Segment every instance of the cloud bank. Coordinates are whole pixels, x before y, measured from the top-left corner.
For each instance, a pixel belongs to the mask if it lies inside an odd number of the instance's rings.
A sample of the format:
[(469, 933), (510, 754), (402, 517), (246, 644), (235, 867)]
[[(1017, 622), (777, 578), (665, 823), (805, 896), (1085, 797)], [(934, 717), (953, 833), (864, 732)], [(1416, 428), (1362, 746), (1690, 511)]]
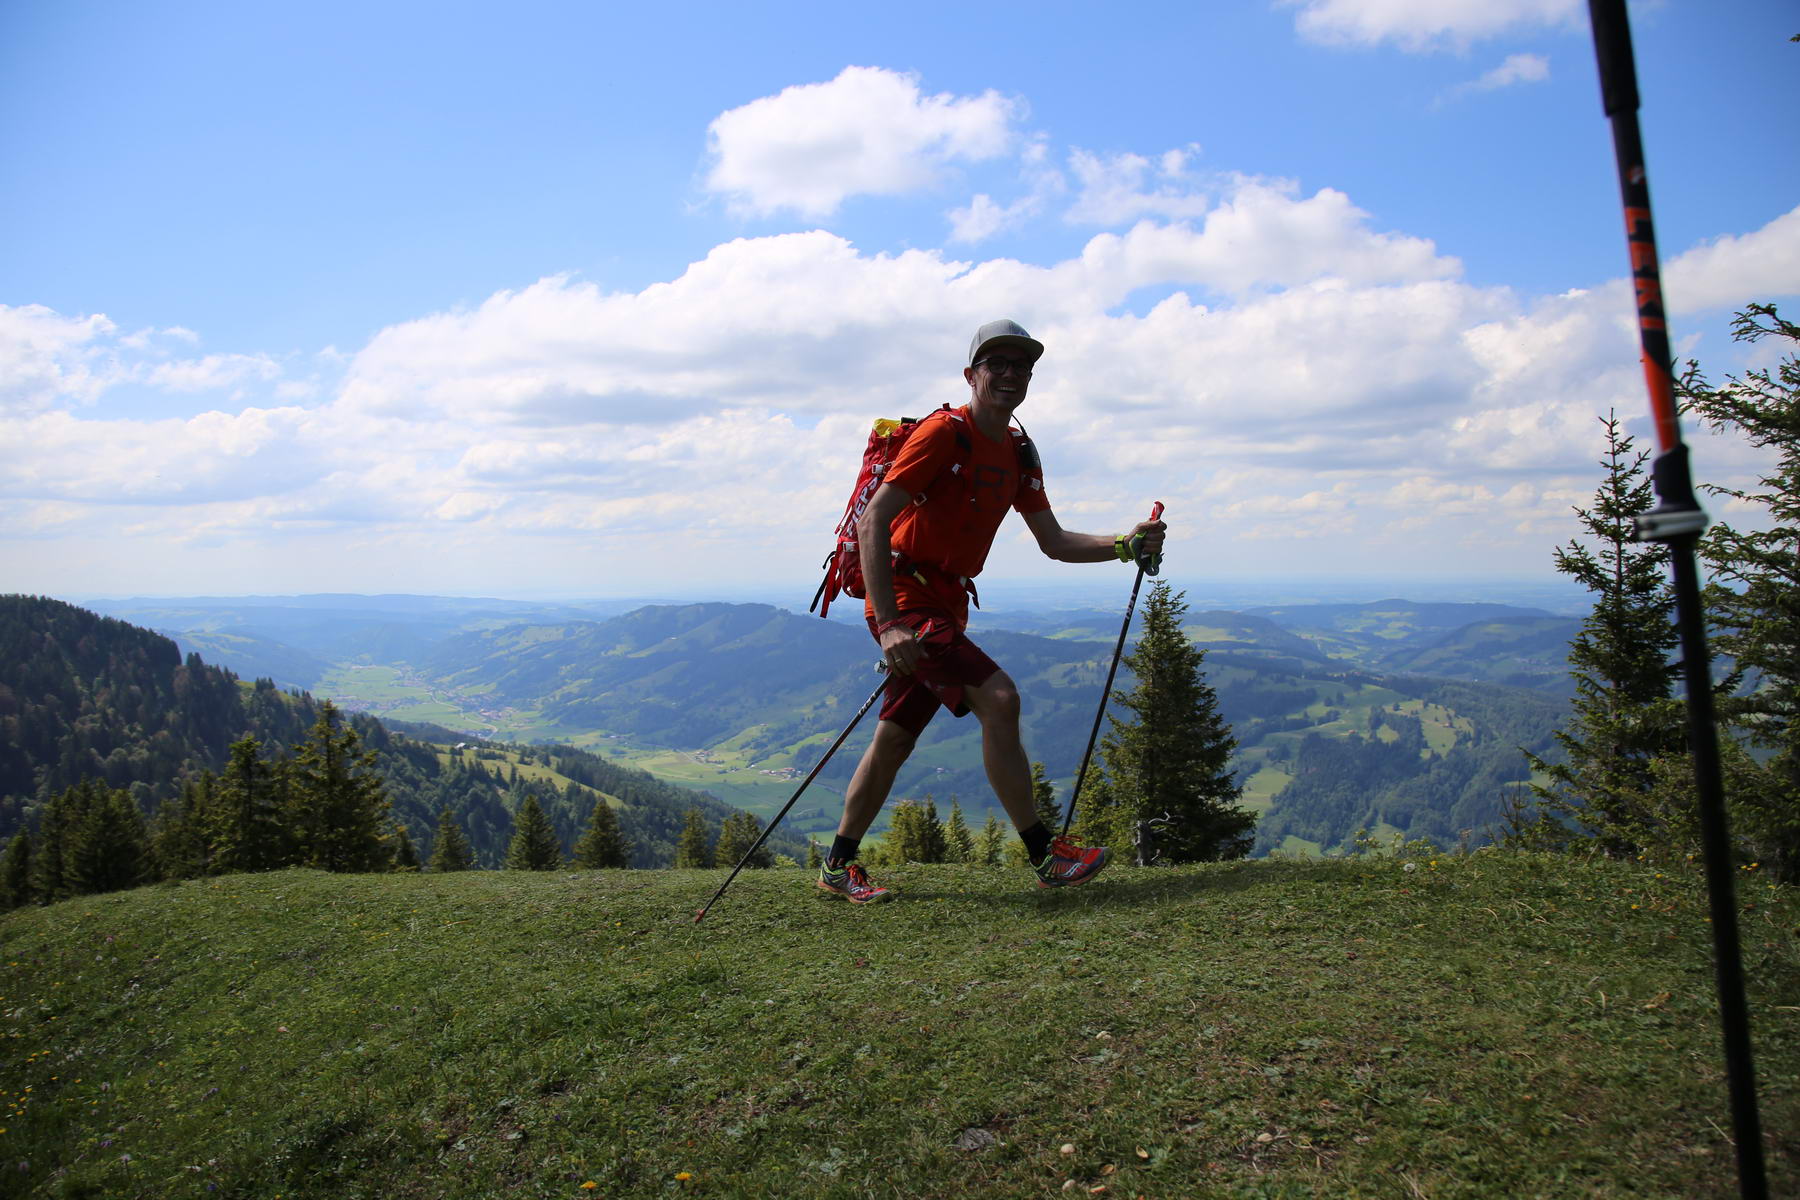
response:
[[(660, 282), (625, 291), (558, 274), (378, 330), (356, 353), (300, 364), (258, 353), (202, 353), (200, 335), (180, 328), (123, 332), (103, 314), (0, 306), (0, 507), (10, 556), (92, 580), (185, 569), (231, 571), (237, 590), (430, 590), (603, 592), (732, 580), (809, 584), (853, 476), (869, 422), (967, 399), (960, 373), (970, 331), (998, 315), (1019, 319), (1049, 347), (1021, 415), (1043, 450), (1052, 500), (1067, 527), (1110, 533), (1165, 500), (1173, 532), (1170, 554), (1218, 571), (1540, 571), (1595, 479), (1599, 414), (1644, 409), (1628, 287), (1618, 278), (1548, 297), (1467, 283), (1458, 259), (1426, 238), (1383, 227), (1344, 190), (1203, 169), (1198, 146), (1101, 154), (1021, 132), (1022, 103), (995, 95), (928, 95), (911, 75), (853, 66), (829, 82), (792, 87), (721, 114), (710, 126), (707, 187), (748, 215), (799, 214), (811, 226), (726, 241)], [(1800, 209), (1673, 255), (1665, 269), (1676, 317), (1800, 291)], [(1006, 202), (980, 191), (949, 212), (948, 248), (867, 251), (822, 221), (850, 198), (943, 188), (961, 165), (989, 160), (1017, 169), (1023, 194)], [(1353, 4), (1307, 3), (1297, 19), (1321, 35), (1424, 46), (1518, 24), (1565, 21), (1567, 4)], [(1034, 220), (1086, 239), (1051, 262), (978, 254), (974, 245)], [(1039, 573), (1042, 563), (1015, 524), (994, 555), (998, 571)], [(1717, 480), (1752, 465), (1741, 446), (1708, 443), (1699, 470)], [(1547, 66), (1521, 54), (1484, 78), (1492, 87), (1530, 81)], [(113, 400), (139, 393), (157, 398), (153, 416)]]

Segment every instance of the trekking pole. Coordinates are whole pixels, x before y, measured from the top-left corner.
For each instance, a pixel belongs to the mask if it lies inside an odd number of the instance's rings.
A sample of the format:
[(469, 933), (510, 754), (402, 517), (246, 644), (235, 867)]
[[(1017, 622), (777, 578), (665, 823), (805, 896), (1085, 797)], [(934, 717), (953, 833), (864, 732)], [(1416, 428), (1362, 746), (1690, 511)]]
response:
[(1671, 356), (1637, 111), (1639, 100), (1625, 0), (1589, 0), (1604, 109), (1612, 128), (1637, 305), (1643, 365), (1659, 448), (1651, 470), (1659, 506), (1637, 519), (1634, 540), (1660, 542), (1669, 548), (1685, 677), (1689, 744), (1693, 761), (1715, 957), (1715, 973), (1741, 1195), (1756, 1200), (1768, 1196), (1744, 988), (1732, 855), (1721, 779), (1708, 650), (1694, 548), (1708, 521), (1693, 491), (1686, 444), (1682, 443), (1673, 391)]
[[(1066, 837), (1071, 826), (1077, 802), (1104, 714), (1143, 578), (1146, 573), (1155, 576), (1160, 572), (1160, 554), (1147, 560), (1141, 556), (1137, 560), (1138, 569), (1096, 715), (1062, 828), (1062, 835)], [(1159, 501), (1154, 503), (1149, 520), (1158, 521), (1163, 511), (1163, 504)]]
[[(888, 681), (884, 678), (806, 777), (790, 798), (736, 865), (708, 902), (698, 910), (693, 922), (698, 924), (776, 827), (881, 695)], [(885, 662), (877, 665), (879, 671), (885, 672), (887, 668)]]

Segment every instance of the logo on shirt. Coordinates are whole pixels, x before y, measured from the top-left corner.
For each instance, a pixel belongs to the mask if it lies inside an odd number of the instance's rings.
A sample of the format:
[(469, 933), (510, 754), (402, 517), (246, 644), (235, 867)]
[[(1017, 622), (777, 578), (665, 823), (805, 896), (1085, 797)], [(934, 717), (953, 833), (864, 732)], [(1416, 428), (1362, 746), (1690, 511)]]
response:
[(1004, 512), (1010, 505), (1013, 490), (1011, 486), (1012, 472), (1002, 467), (985, 464), (977, 464), (972, 473), (972, 501), (976, 510), (983, 513)]

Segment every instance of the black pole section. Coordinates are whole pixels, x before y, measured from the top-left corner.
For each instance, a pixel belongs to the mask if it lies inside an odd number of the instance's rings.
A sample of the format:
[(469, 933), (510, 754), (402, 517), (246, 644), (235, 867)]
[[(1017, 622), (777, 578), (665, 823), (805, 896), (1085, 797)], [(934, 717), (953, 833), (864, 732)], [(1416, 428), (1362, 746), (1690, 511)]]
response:
[(1589, 0), (1604, 107), (1613, 133), (1638, 312), (1645, 376), (1660, 450), (1651, 470), (1658, 506), (1637, 520), (1637, 540), (1661, 542), (1669, 547), (1685, 679), (1690, 751), (1693, 759), (1715, 955), (1715, 973), (1741, 1192), (1748, 1200), (1763, 1200), (1768, 1195), (1745, 995), (1731, 846), (1721, 779), (1710, 667), (1694, 547), (1707, 522), (1695, 496), (1674, 400), (1671, 355), (1637, 110), (1639, 101), (1625, 0)]
[[(1147, 571), (1154, 576), (1160, 569), (1160, 556), (1147, 565), (1143, 559), (1138, 559), (1138, 568), (1100, 701), (1065, 817), (1061, 833), (1066, 836), (1071, 826), (1081, 788), (1086, 775), (1100, 725), (1103, 718), (1143, 578)], [(1162, 502), (1154, 502), (1149, 520), (1154, 521), (1160, 518), (1163, 508)]]
[[(699, 923), (754, 854), (764, 843), (801, 795), (816, 777), (879, 697), (886, 686), (885, 679), (871, 694), (782, 808), (739, 861), (730, 874), (704, 906), (698, 910), (693, 922)], [(886, 664), (881, 664), (877, 669), (886, 671)]]

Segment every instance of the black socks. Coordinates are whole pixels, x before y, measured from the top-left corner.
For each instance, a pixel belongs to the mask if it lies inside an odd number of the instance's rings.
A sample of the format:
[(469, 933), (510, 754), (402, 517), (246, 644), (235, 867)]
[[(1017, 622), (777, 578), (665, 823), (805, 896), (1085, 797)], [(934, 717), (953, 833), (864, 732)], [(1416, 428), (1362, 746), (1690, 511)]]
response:
[(1019, 831), (1019, 835), (1025, 845), (1029, 859), (1033, 866), (1040, 865), (1048, 853), (1052, 838), (1051, 834), (1041, 820), (1029, 827)]
[(826, 866), (831, 869), (837, 869), (855, 860), (860, 848), (860, 838), (850, 838), (838, 833), (834, 839), (826, 858)]

